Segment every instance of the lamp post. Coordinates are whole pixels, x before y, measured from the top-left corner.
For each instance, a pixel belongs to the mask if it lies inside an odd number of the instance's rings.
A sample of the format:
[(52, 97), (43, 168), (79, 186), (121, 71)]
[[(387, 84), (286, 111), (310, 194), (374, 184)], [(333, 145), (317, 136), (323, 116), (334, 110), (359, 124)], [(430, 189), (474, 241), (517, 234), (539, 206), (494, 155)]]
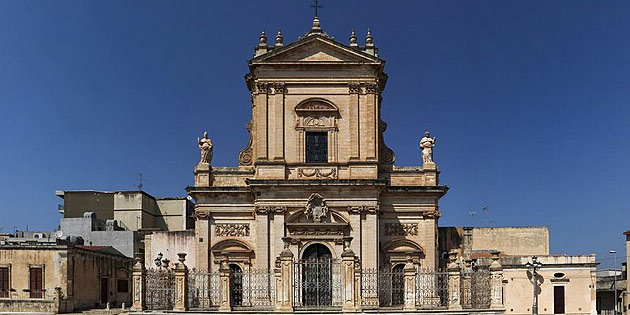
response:
[(618, 310), (617, 303), (618, 305), (618, 300), (616, 285), (616, 281), (617, 275), (616, 270), (617, 262), (617, 254), (616, 250), (609, 250), (610, 255), (611, 254), (614, 254), (614, 270), (613, 268), (614, 276), (613, 282), (614, 292), (614, 315), (617, 315)]
[(533, 256), (532, 258), (532, 262), (528, 262), (524, 265), (529, 269), (532, 269), (533, 289), (533, 297), (532, 314), (534, 315), (538, 315), (538, 300), (537, 293), (538, 295), (537, 288), (537, 269), (539, 269), (542, 267), (542, 263), (541, 263), (537, 260), (537, 256)]

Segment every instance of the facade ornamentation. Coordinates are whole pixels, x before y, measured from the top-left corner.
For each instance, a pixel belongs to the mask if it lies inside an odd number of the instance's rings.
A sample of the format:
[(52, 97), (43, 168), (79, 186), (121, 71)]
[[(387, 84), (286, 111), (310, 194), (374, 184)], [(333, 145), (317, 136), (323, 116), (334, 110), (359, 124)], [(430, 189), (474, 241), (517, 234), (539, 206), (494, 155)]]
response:
[(213, 151), (213, 147), (212, 142), (208, 137), (208, 133), (206, 132), (205, 131), (202, 139), (198, 138), (198, 144), (201, 154), (201, 158), (199, 163), (208, 164), (210, 164), (212, 159)]
[(194, 218), (198, 220), (207, 220), (209, 217), (209, 211), (207, 210), (196, 210), (194, 214)]
[(435, 145), (436, 139), (435, 137), (431, 138), (430, 137), (430, 132), (426, 131), (424, 136), (420, 141), (420, 146), (422, 150), (422, 157), (423, 165), (431, 164), (435, 163), (433, 161), (433, 148)]
[(348, 206), (348, 212), (352, 214), (357, 214), (364, 213), (375, 214), (379, 212), (379, 206)]
[(359, 94), (361, 90), (360, 85), (361, 84), (355, 83), (350, 83), (349, 86), (349, 93), (352, 94)]
[(266, 82), (257, 82), (256, 85), (256, 90), (258, 94), (270, 94), (272, 91), (272, 85)]
[(423, 214), (423, 218), (428, 219), (437, 219), (441, 217), (441, 212), (437, 211), (433, 211), (435, 212), (428, 212)]
[(285, 206), (257, 206), (255, 212), (258, 214), (278, 213), (284, 213), (287, 209), (287, 207)]
[(276, 94), (283, 94), (287, 92), (286, 87), (287, 86), (283, 83), (273, 83), (273, 92)]
[(314, 222), (321, 222), (321, 219), (327, 216), (328, 212), (328, 207), (326, 204), (326, 202), (322, 196), (314, 192), (309, 198), (306, 206), (305, 213), (306, 217), (310, 219)]
[(412, 223), (385, 223), (385, 234), (388, 236), (418, 236), (418, 224)]
[(310, 178), (328, 178), (333, 179), (337, 178), (337, 169), (335, 168), (298, 168), (297, 172), (299, 178), (303, 177)]
[(387, 123), (383, 122), (385, 121), (380, 120), (379, 123), (380, 130), (381, 134), (380, 139), (380, 160), (381, 164), (388, 165), (393, 165), (395, 160), (395, 156), (393, 150), (390, 149), (385, 143), (383, 135), (387, 128)]
[(250, 228), (248, 223), (233, 223), (229, 224), (217, 224), (215, 230), (215, 236), (234, 237), (244, 237), (249, 236), (250, 232)]
[(372, 94), (376, 93), (378, 89), (378, 85), (375, 83), (365, 83), (364, 86), (365, 86), (365, 90), (367, 94)]
[(343, 231), (339, 230), (297, 230), (290, 233), (293, 235), (343, 235)]
[(247, 145), (239, 154), (239, 165), (244, 166), (248, 166), (252, 165), (253, 155), (253, 151), (252, 146), (253, 142), (252, 131), (252, 123), (251, 121), (245, 125), (248, 131), (249, 135), (249, 140)]

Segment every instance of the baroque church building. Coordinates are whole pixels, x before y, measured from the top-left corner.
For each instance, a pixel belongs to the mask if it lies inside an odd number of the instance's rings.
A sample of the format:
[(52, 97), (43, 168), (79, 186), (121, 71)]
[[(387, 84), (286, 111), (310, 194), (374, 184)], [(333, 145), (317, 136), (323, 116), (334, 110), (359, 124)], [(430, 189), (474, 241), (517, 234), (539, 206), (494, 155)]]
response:
[(246, 124), (250, 134), (249, 144), (239, 153), (238, 167), (220, 167), (211, 165), (212, 144), (207, 136), (200, 140), (202, 159), (195, 169), (194, 186), (186, 189), (196, 201), (195, 211), (196, 269), (217, 270), (223, 260), (242, 268), (273, 269), (284, 248), (289, 248), (297, 260), (320, 259), (340, 260), (346, 243), (363, 268), (375, 268), (412, 262), (421, 268), (434, 269), (438, 266), (437, 242), (438, 202), (449, 188), (439, 185), (439, 171), (432, 159), (433, 138), (424, 137), (425, 154), (423, 166), (401, 167), (394, 165), (394, 153), (385, 143), (383, 135), (387, 125), (381, 117), (382, 93), (386, 85), (385, 61), (380, 58), (369, 31), (364, 46), (359, 46), (353, 30), (348, 44), (338, 42), (323, 31), (316, 16), (310, 31), (293, 43), (284, 46), (282, 35), (278, 32), (273, 46), (269, 46), (264, 31), (255, 50), (255, 55), (250, 61), (246, 82), (251, 95), (252, 121)]

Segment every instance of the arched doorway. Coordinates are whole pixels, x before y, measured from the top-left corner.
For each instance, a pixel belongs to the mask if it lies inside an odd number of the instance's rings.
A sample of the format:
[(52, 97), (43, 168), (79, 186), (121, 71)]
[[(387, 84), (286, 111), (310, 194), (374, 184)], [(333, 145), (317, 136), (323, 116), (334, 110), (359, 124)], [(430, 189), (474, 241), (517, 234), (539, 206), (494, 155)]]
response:
[(240, 266), (236, 264), (229, 264), (230, 276), (230, 296), (231, 306), (242, 306), (243, 296), (243, 275), (242, 270)]
[(308, 307), (332, 306), (332, 255), (329, 249), (325, 246), (321, 244), (313, 244), (305, 249), (302, 256), (301, 284), (302, 290), (302, 305)]

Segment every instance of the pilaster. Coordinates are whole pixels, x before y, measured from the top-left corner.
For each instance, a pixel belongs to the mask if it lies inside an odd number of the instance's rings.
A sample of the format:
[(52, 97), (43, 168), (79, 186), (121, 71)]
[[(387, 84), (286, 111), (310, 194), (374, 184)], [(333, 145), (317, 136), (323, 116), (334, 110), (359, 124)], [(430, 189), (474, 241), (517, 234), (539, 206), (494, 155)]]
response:
[(179, 259), (179, 263), (176, 263), (174, 270), (175, 280), (175, 292), (174, 311), (188, 311), (187, 298), (187, 283), (188, 269), (184, 262), (186, 254), (184, 253), (178, 253)]
[(133, 297), (132, 303), (131, 310), (137, 311), (141, 311), (145, 309), (145, 270), (144, 265), (139, 257), (136, 257), (136, 262), (132, 269), (132, 283)]
[(416, 267), (413, 263), (412, 259), (409, 258), (403, 270), (404, 274), (404, 310), (416, 310), (415, 301), (416, 281), (417, 271)]
[(447, 268), (448, 278), (448, 310), (460, 310), (462, 309), (460, 297), (460, 278), (461, 274), (460, 267), (457, 261), (457, 250), (452, 250), (449, 254), (449, 258), (450, 262)]
[(281, 277), (281, 281), (282, 287), (280, 297), (278, 298), (279, 304), (276, 304), (276, 310), (282, 312), (293, 312), (293, 259), (294, 255), (289, 248), (290, 242), (290, 238), (284, 236), (282, 239), (284, 243), (284, 249), (279, 256), (280, 260)]
[(356, 296), (355, 291), (357, 288), (355, 285), (355, 254), (350, 247), (352, 237), (344, 237), (344, 249), (341, 255), (342, 259), (343, 269), (343, 301), (342, 312), (354, 312), (358, 311)]
[(230, 273), (228, 264), (226, 260), (221, 261), (219, 272), (220, 280), (220, 303), (218, 311), (227, 312), (231, 311), (230, 290)]
[(492, 252), (492, 262), (490, 266), (491, 286), (491, 302), (490, 309), (504, 309), (504, 303), (502, 294), (503, 288), (503, 270), (501, 265), (499, 262), (499, 252)]

